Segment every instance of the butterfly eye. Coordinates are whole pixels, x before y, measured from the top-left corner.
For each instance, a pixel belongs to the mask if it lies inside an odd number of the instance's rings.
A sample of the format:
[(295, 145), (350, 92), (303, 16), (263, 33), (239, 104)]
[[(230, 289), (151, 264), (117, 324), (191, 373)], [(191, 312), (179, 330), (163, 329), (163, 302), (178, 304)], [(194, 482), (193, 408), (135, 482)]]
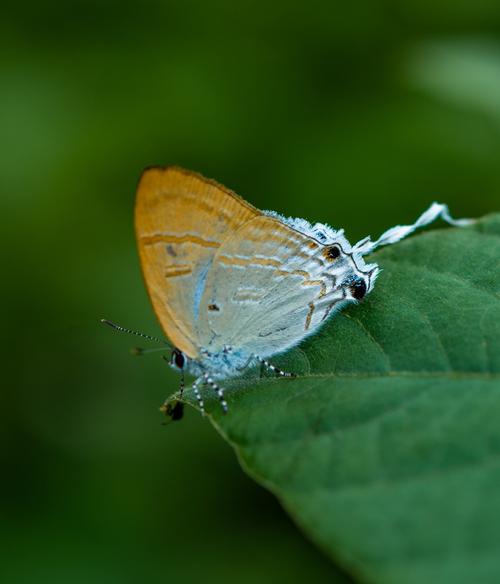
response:
[(325, 249), (324, 252), (325, 258), (331, 261), (332, 261), (336, 259), (340, 256), (340, 250), (338, 246), (334, 245)]
[(177, 368), (181, 370), (184, 368), (185, 362), (185, 358), (183, 354), (180, 350), (176, 349), (173, 350), (171, 357), (171, 364), (176, 366)]
[(357, 278), (350, 286), (350, 290), (353, 297), (357, 300), (362, 300), (365, 295), (367, 291), (366, 281), (362, 278)]

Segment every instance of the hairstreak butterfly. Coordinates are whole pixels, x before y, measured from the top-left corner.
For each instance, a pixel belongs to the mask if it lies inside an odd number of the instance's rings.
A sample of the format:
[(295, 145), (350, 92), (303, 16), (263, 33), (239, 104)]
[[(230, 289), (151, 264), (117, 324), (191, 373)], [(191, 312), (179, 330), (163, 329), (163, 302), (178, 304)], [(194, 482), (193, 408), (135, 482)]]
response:
[(392, 227), (374, 242), (368, 237), (351, 246), (342, 230), (335, 230), (324, 224), (312, 224), (303, 219), (285, 218), (273, 211), (260, 211), (227, 188), (196, 173), (176, 167), (152, 167), (144, 172), (138, 186), (135, 211), (135, 227), (141, 265), (148, 293), (163, 330), (174, 346), (171, 363), (175, 368), (192, 373), (196, 377), (192, 387), (200, 408), (204, 413), (204, 403), (200, 388), (205, 385), (215, 391), (225, 413), (228, 408), (224, 393), (217, 381), (238, 374), (247, 367), (259, 363), (281, 376), (290, 376), (271, 364), (268, 359), (296, 345), (313, 333), (337, 310), (349, 303), (360, 301), (373, 289), (379, 270), (377, 264), (365, 262), (363, 257), (382, 245), (392, 244), (439, 217), (453, 225), (461, 226), (471, 223), (469, 219), (453, 220), (445, 205), (435, 203), (412, 225)]

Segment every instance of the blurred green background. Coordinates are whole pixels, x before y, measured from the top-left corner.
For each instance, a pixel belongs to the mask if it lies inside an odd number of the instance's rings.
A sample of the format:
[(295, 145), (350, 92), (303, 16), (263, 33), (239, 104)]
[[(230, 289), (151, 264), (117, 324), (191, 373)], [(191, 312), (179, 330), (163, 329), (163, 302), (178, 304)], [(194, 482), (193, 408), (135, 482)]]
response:
[(178, 378), (157, 355), (132, 359), (127, 352), (135, 341), (98, 325), (101, 316), (153, 334), (160, 332), (140, 277), (132, 226), (134, 191), (143, 166), (173, 162), (219, 180), (260, 207), (344, 227), (351, 240), (415, 218), (434, 199), (448, 203), (456, 216), (479, 216), (500, 206), (500, 5), (497, 0), (327, 3), (161, 1), (125, 2), (28, 2), (4, 5), (0, 22), (0, 188), (2, 205), (4, 350), (0, 439), (2, 466), (0, 524), (0, 576), (3, 582), (246, 582), (275, 583), (348, 581), (301, 535), (274, 498), (244, 475), (230, 450), (209, 425), (190, 409), (182, 423), (164, 427), (157, 408), (178, 386)]

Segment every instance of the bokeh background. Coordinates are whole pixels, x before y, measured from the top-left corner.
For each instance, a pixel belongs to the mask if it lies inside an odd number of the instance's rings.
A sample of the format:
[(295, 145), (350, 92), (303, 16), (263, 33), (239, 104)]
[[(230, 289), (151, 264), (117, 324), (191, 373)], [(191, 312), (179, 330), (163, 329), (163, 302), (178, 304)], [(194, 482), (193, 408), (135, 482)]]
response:
[(0, 437), (1, 466), (0, 573), (3, 582), (98, 583), (228, 581), (274, 583), (349, 581), (303, 537), (272, 496), (244, 475), (230, 449), (192, 409), (181, 423), (162, 427), (158, 407), (178, 386), (178, 378), (156, 355), (132, 358), (127, 351), (136, 341), (99, 326), (101, 316), (153, 334), (160, 332), (143, 287), (133, 238), (132, 215), (135, 187), (143, 166), (176, 163), (217, 179), (259, 206), (344, 228), (352, 240), (414, 218), (434, 199), (446, 202), (457, 216), (478, 216), (500, 207), (500, 5), (497, 0), (436, 0), (332, 2), (244, 2), (187, 0), (181, 3), (150, 0), (139, 2), (81, 0), (67, 3), (25, 1), (3, 6), (0, 22), (0, 163), (3, 344)]

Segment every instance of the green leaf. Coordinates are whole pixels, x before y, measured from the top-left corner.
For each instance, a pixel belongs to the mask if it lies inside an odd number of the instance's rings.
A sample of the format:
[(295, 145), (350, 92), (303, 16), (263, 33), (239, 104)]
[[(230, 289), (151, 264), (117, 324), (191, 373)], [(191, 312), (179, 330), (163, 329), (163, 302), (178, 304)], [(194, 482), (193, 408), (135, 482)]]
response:
[[(276, 495), (298, 524), (322, 549), (359, 581), (380, 583), (469, 582), (500, 582), (500, 215), (485, 218), (471, 228), (432, 230), (372, 255), (383, 269), (373, 293), (361, 304), (333, 317), (317, 335), (275, 362), (286, 369), (300, 373), (298, 379), (255, 379), (241, 379), (228, 384), (229, 415), (223, 416), (216, 400), (205, 393), (210, 419), (235, 450), (246, 472)], [(187, 401), (195, 403), (188, 391)]]

